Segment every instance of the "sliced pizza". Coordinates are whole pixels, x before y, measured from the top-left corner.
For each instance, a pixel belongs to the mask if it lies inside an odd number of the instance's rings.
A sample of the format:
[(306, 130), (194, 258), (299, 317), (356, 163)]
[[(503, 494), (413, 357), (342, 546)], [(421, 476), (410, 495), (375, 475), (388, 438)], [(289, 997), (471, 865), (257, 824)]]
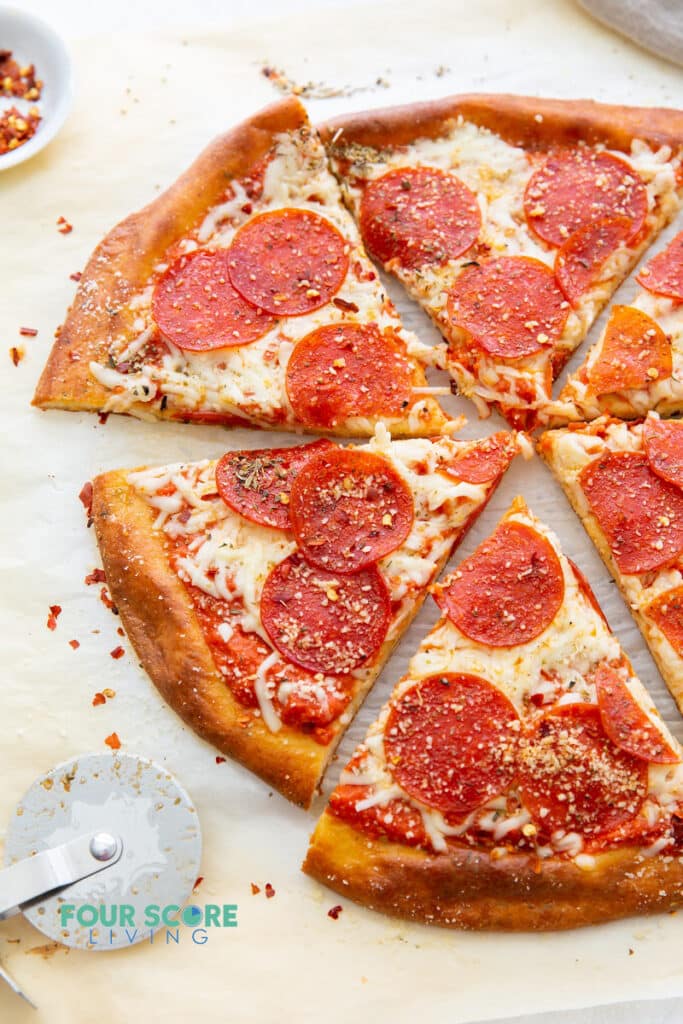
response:
[(408, 671), (346, 767), (311, 840), (303, 870), (345, 896), (389, 914), (454, 928), (535, 930), (565, 928), (683, 904), (683, 750), (668, 731), (608, 625), (584, 576), (562, 553), (557, 539), (518, 498), (490, 537), (433, 591), (444, 615), (411, 660)]
[(427, 385), (422, 361), (431, 353), (402, 324), (363, 248), (360, 237), (327, 164), (325, 152), (300, 103), (292, 97), (267, 108), (212, 143), (167, 192), (114, 228), (92, 254), (37, 388), (34, 403), (40, 407), (127, 413), (142, 417), (273, 428), (295, 428), (345, 436), (370, 436), (377, 421), (386, 424), (395, 435), (429, 436), (449, 431), (449, 422)]
[(489, 499), (513, 457), (526, 442), (504, 432), (476, 442), (446, 438), (393, 441), (380, 426), (367, 446), (346, 449), (324, 439), (290, 448), (227, 452), (220, 460), (106, 473), (93, 481), (91, 513), (111, 594), (142, 665), (172, 708), (202, 737), (265, 779), (290, 799), (307, 807), (336, 744), (457, 543)]
[(629, 423), (603, 416), (587, 424), (545, 432), (538, 443), (539, 451), (555, 475), (621, 591), (681, 712), (683, 713), (683, 421), (661, 419), (651, 412), (644, 421)]
[(474, 400), (482, 416), (495, 406), (514, 426), (533, 427), (538, 409), (549, 400), (552, 382), (588, 330), (602, 307), (651, 241), (679, 209), (683, 111), (609, 106), (588, 101), (561, 101), (509, 96), (470, 95), (339, 117), (320, 129), (369, 253), (398, 277), (425, 309), (448, 342), (444, 362), (460, 392)]
[(665, 415), (683, 412), (683, 230), (673, 238), (665, 249), (655, 255), (637, 275), (639, 289), (631, 305), (614, 305), (601, 337), (589, 352), (583, 364), (569, 379), (556, 401), (550, 404), (541, 417), (548, 423), (593, 419), (604, 414), (630, 419), (642, 417), (651, 409)]

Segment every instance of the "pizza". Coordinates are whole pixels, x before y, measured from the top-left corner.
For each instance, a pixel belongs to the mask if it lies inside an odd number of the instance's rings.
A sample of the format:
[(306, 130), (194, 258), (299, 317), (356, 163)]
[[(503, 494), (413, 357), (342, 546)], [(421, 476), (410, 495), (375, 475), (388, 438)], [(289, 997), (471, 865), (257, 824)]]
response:
[(588, 101), (558, 101), (509, 96), (470, 95), (338, 117), (320, 130), (370, 255), (398, 277), (431, 318), (448, 343), (441, 359), (460, 392), (473, 400), (482, 416), (495, 407), (516, 427), (533, 428), (539, 410), (549, 401), (552, 383), (613, 292), (663, 226), (670, 221), (680, 206), (683, 111), (609, 106)]
[(458, 568), (432, 590), (443, 616), (423, 642), (363, 742), (348, 762), (312, 837), (303, 870), (345, 896), (389, 914), (453, 928), (531, 930), (568, 928), (638, 913), (672, 908), (683, 903), (683, 750), (668, 731), (608, 625), (583, 574), (560, 550), (558, 539), (517, 499), (493, 532)]
[(382, 425), (366, 446), (345, 448), (325, 439), (294, 447), (227, 452), (220, 460), (104, 473), (92, 482), (91, 513), (112, 597), (141, 663), (168, 703), (198, 734), (266, 780), (293, 801), (308, 806), (336, 744), (457, 543), (490, 498), (513, 456), (522, 448), (530, 455), (525, 440), (504, 432), (476, 441), (456, 441), (450, 438), (393, 440)]
[(555, 475), (621, 591), (680, 710), (683, 712), (683, 421), (662, 419), (652, 412), (644, 420), (629, 423), (604, 416), (586, 424), (545, 432), (539, 442), (539, 451)]
[(642, 418), (650, 409), (667, 416), (683, 412), (683, 231), (678, 234), (640, 270), (636, 278), (639, 288), (631, 305), (614, 305), (602, 335), (589, 352), (583, 364), (569, 379), (556, 401), (549, 406), (543, 418), (550, 423), (594, 419), (604, 413), (626, 419)]
[(327, 164), (325, 151), (300, 102), (292, 97), (267, 108), (212, 143), (167, 192), (113, 229), (92, 254), (37, 388), (33, 403), (41, 407), (125, 413), (141, 417), (283, 429), (294, 428), (331, 435), (372, 436), (375, 424), (382, 421), (395, 435), (431, 436), (453, 429), (425, 381), (424, 366), (432, 351), (405, 330), (368, 257)]

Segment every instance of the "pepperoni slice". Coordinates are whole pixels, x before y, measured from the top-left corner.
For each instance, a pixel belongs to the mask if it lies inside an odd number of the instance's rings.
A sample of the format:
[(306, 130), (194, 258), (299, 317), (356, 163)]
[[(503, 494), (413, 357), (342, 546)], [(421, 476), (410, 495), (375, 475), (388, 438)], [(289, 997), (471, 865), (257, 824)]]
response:
[(423, 679), (399, 697), (391, 707), (384, 732), (384, 748), (389, 769), (395, 780), (410, 796), (454, 819), (461, 819), (491, 798), (504, 792), (513, 781), (516, 769), (516, 749), (519, 721), (516, 710), (509, 700), (486, 679), (471, 675), (447, 673)]
[(561, 335), (568, 315), (568, 304), (558, 286), (552, 270), (540, 261), (526, 256), (509, 256), (466, 267), (456, 280), (448, 296), (448, 315), (454, 326), (468, 332), (475, 342), (492, 355), (512, 359), (528, 356), (557, 341)]
[(625, 217), (613, 217), (586, 224), (573, 233), (562, 245), (555, 258), (555, 273), (559, 285), (568, 300), (575, 305), (596, 281), (604, 265), (616, 249), (630, 237), (633, 223)]
[(636, 280), (648, 291), (683, 302), (683, 230), (674, 238), (664, 250), (653, 257), (637, 276)]
[(291, 487), (294, 479), (306, 462), (319, 453), (335, 446), (330, 441), (320, 440), (295, 447), (227, 452), (218, 462), (216, 468), (216, 486), (221, 499), (231, 508), (252, 522), (283, 530), (290, 529), (289, 504)]
[(607, 394), (616, 391), (646, 387), (660, 380), (670, 377), (672, 372), (672, 359), (670, 343), (660, 326), (646, 314), (633, 307), (625, 306), (615, 306), (612, 311), (597, 360), (588, 371), (589, 390), (596, 395)]
[(395, 258), (405, 269), (415, 269), (425, 265), (440, 265), (463, 254), (474, 244), (481, 228), (481, 215), (475, 195), (454, 175), (434, 168), (422, 167), (407, 167), (393, 170), (368, 184), (362, 195), (360, 211), (360, 226), (363, 239), (370, 253), (384, 265)]
[(616, 746), (637, 758), (654, 763), (678, 763), (681, 759), (637, 701), (621, 675), (609, 664), (604, 663), (597, 668), (594, 679), (603, 728), (610, 739)]
[(579, 477), (580, 484), (591, 509), (606, 537), (617, 565), (624, 574), (639, 574), (663, 567), (674, 561), (683, 549), (683, 492), (653, 473), (644, 454), (638, 453), (608, 451), (584, 467)]
[(269, 313), (280, 316), (305, 314), (324, 306), (340, 289), (348, 270), (347, 242), (333, 225), (320, 215), (307, 210), (292, 208), (263, 213), (249, 220), (237, 231), (227, 252), (232, 284), (247, 301)]
[(253, 306), (236, 291), (230, 280), (227, 250), (214, 251), (198, 250), (175, 260), (162, 275), (155, 287), (152, 300), (152, 315), (163, 336), (180, 349), (190, 351), (203, 351), (249, 344), (270, 330), (276, 321), (274, 317)]
[(336, 675), (345, 674), (365, 663), (379, 650), (385, 638), (391, 617), (391, 604), (386, 585), (376, 565), (350, 576), (338, 575), (311, 566), (298, 551), (273, 568), (264, 585), (260, 605), (262, 623), (272, 642), (287, 659), (310, 671)]
[(640, 808), (647, 792), (648, 767), (646, 763), (615, 746), (604, 731), (599, 710), (593, 705), (576, 703), (559, 707), (540, 718), (520, 742), (518, 783), (522, 800), (543, 834), (549, 835), (557, 829), (593, 837), (608, 832), (633, 818)]
[(444, 469), (447, 475), (452, 476), (464, 482), (472, 484), (484, 484), (492, 482), (501, 476), (517, 453), (518, 449), (513, 435), (503, 431), (484, 439), (456, 456)]
[(530, 526), (513, 521), (505, 521), (466, 559), (445, 583), (434, 589), (437, 603), (461, 632), (474, 641), (493, 647), (512, 647), (529, 642), (543, 632), (555, 618), (564, 598), (564, 579), (561, 564), (550, 542)]
[(635, 237), (643, 226), (648, 208), (646, 188), (639, 176), (624, 160), (609, 153), (586, 149), (573, 152), (565, 151), (551, 156), (530, 178), (524, 194), (524, 209), (528, 225), (537, 236), (552, 245), (561, 246), (570, 235), (591, 222), (608, 217), (625, 217), (631, 224), (630, 238)]
[(679, 420), (660, 420), (653, 417), (648, 417), (643, 426), (642, 435), (645, 452), (651, 469), (661, 478), (683, 489), (683, 422)]
[(671, 645), (679, 656), (683, 656), (683, 587), (679, 586), (662, 593), (645, 608), (645, 613), (664, 634)]
[(289, 399), (297, 418), (309, 427), (333, 428), (338, 422), (355, 416), (400, 415), (408, 406), (412, 397), (411, 371), (404, 352), (394, 340), (374, 324), (339, 323), (322, 326), (311, 332), (298, 342), (289, 359), (286, 375), (286, 386)]
[(401, 545), (411, 531), (414, 515), (414, 506), (411, 492), (401, 476), (385, 458), (369, 452), (335, 447), (316, 456), (302, 469), (291, 488), (290, 517), (296, 538), (310, 564), (339, 573), (354, 573), (378, 561)]

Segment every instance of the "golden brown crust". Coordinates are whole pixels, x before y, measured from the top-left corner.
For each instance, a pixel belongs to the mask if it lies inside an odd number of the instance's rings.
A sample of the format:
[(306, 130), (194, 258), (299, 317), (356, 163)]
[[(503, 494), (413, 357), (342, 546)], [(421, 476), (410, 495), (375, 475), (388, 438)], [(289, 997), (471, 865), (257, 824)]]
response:
[(643, 108), (599, 103), (592, 100), (560, 100), (500, 94), (462, 94), (431, 101), (342, 115), (317, 127), (325, 143), (338, 142), (340, 147), (352, 143), (381, 149), (410, 144), (419, 137), (435, 138), (447, 131), (450, 123), (458, 116), (498, 134), (507, 142), (529, 149), (541, 149), (561, 145), (573, 146), (578, 142), (599, 143), (624, 151), (629, 150), (632, 139), (637, 138), (656, 146), (667, 145), (678, 147), (683, 143), (683, 111), (664, 108)]
[(153, 269), (169, 248), (195, 226), (205, 210), (222, 197), (230, 180), (245, 176), (270, 149), (275, 134), (296, 129), (307, 122), (306, 111), (295, 97), (272, 104), (212, 142), (178, 180), (151, 203), (116, 226), (95, 249), (84, 271), (74, 300), (39, 381), (33, 401), (39, 407), (97, 411), (105, 403), (109, 393), (89, 374), (89, 361), (105, 363), (113, 339), (122, 332), (131, 331), (134, 314), (126, 307), (132, 296), (144, 288)]
[(635, 848), (624, 848), (597, 855), (593, 867), (580, 868), (570, 861), (555, 857), (542, 861), (529, 855), (511, 854), (494, 861), (487, 852), (453, 847), (448, 853), (438, 854), (378, 839), (357, 830), (325, 810), (313, 834), (302, 870), (342, 895), (371, 908), (401, 918), (453, 928), (509, 931), (566, 929), (634, 915), (672, 909), (683, 904), (683, 867), (678, 858), (646, 857)]
[(537, 441), (537, 450), (561, 486), (573, 509), (596, 548), (603, 562), (617, 584), (625, 603), (642, 634), (665, 682), (682, 715), (683, 713), (683, 673), (680, 659), (674, 652), (667, 654), (659, 638), (662, 634), (652, 622), (646, 618), (638, 608), (634, 606), (627, 592), (623, 577), (613, 556), (611, 549), (595, 515), (582, 509), (579, 500), (579, 488), (572, 481), (566, 471), (556, 445), (557, 440), (569, 431), (565, 429), (545, 431)]

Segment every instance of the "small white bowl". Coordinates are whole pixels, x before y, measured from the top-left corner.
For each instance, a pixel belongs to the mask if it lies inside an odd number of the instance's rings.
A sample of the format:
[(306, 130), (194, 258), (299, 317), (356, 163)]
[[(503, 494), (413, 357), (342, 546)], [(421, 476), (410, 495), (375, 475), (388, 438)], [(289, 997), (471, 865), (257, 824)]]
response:
[(54, 29), (41, 20), (16, 8), (0, 6), (0, 46), (11, 51), (20, 65), (35, 63), (37, 77), (44, 82), (41, 99), (31, 102), (13, 97), (0, 96), (0, 112), (14, 105), (24, 114), (32, 105), (38, 105), (42, 119), (34, 135), (30, 140), (5, 154), (0, 156), (0, 171), (29, 159), (46, 146), (54, 137), (62, 126), (71, 107), (73, 96), (73, 82), (71, 60), (65, 45)]

